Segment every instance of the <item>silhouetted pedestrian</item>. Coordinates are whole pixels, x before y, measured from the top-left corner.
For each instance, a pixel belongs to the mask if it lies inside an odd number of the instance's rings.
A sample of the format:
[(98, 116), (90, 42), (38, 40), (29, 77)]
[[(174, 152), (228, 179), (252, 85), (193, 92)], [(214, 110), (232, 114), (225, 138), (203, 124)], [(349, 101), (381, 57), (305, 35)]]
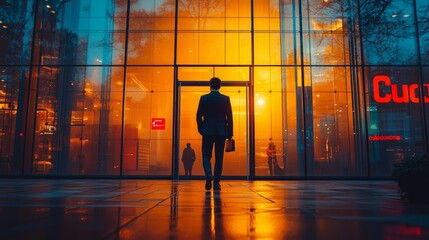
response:
[(274, 143), (272, 142), (270, 142), (266, 151), (267, 157), (268, 157), (268, 161), (269, 175), (272, 176), (273, 176), (273, 161), (276, 161), (276, 147)]
[(182, 160), (184, 167), (186, 176), (191, 176), (192, 174), (192, 168), (196, 158), (195, 153), (195, 152), (192, 148), (190, 143), (185, 144), (187, 145), (186, 148), (184, 148), (182, 155)]

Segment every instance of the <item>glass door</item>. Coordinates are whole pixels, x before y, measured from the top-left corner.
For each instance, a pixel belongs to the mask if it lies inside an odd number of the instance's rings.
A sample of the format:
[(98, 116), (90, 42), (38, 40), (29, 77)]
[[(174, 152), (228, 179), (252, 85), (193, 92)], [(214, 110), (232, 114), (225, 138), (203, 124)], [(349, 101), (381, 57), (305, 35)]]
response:
[[(182, 161), (182, 157), (184, 150), (188, 146), (194, 150), (196, 158), (189, 176), (204, 176), (204, 172), (202, 164), (202, 157), (201, 146), (202, 136), (197, 132), (196, 116), (199, 100), (201, 96), (210, 92), (208, 82), (183, 82), (179, 84), (179, 92), (180, 96), (179, 111), (178, 155), (176, 158), (179, 170), (179, 177), (186, 177), (184, 165)], [(236, 147), (236, 152), (229, 152), (224, 154), (224, 159), (222, 176), (245, 177), (246, 179), (249, 175), (249, 169), (248, 118), (248, 88), (247, 83), (233, 83), (223, 82), (220, 92), (230, 97), (233, 112), (234, 136)], [(214, 152), (211, 163), (214, 167)]]

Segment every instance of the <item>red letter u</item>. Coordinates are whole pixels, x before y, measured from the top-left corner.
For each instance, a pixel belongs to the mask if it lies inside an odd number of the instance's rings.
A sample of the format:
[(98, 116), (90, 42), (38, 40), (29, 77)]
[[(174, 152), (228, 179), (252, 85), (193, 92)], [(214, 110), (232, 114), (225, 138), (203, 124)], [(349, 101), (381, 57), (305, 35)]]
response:
[(409, 101), (408, 85), (402, 85), (402, 97), (399, 97), (398, 90), (398, 85), (394, 84), (391, 87), (392, 93), (392, 97), (394, 102), (397, 103), (408, 103)]

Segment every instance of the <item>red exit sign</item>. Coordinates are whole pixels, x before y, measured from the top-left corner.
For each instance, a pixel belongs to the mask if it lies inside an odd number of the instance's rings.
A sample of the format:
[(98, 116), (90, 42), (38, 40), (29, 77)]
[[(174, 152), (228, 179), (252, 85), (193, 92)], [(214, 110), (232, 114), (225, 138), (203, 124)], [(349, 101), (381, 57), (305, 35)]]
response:
[(165, 130), (165, 118), (152, 118), (152, 130)]

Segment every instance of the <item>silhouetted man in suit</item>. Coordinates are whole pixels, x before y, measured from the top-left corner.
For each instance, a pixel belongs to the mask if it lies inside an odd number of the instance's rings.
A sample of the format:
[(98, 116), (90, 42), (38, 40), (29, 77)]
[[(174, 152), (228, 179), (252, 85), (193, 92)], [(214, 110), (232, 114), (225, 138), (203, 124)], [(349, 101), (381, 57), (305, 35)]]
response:
[[(222, 172), (225, 141), (226, 138), (231, 139), (233, 135), (233, 124), (231, 104), (229, 97), (220, 93), (219, 90), (221, 86), (221, 80), (214, 76), (210, 81), (210, 85), (211, 93), (201, 96), (196, 116), (198, 131), (202, 136), (202, 158), (206, 179), (205, 189), (210, 190), (212, 186), (212, 180), (214, 180), (213, 187), (214, 190), (220, 190), (220, 180)], [(215, 157), (214, 176), (212, 172), (211, 161), (213, 146), (215, 150)]]

